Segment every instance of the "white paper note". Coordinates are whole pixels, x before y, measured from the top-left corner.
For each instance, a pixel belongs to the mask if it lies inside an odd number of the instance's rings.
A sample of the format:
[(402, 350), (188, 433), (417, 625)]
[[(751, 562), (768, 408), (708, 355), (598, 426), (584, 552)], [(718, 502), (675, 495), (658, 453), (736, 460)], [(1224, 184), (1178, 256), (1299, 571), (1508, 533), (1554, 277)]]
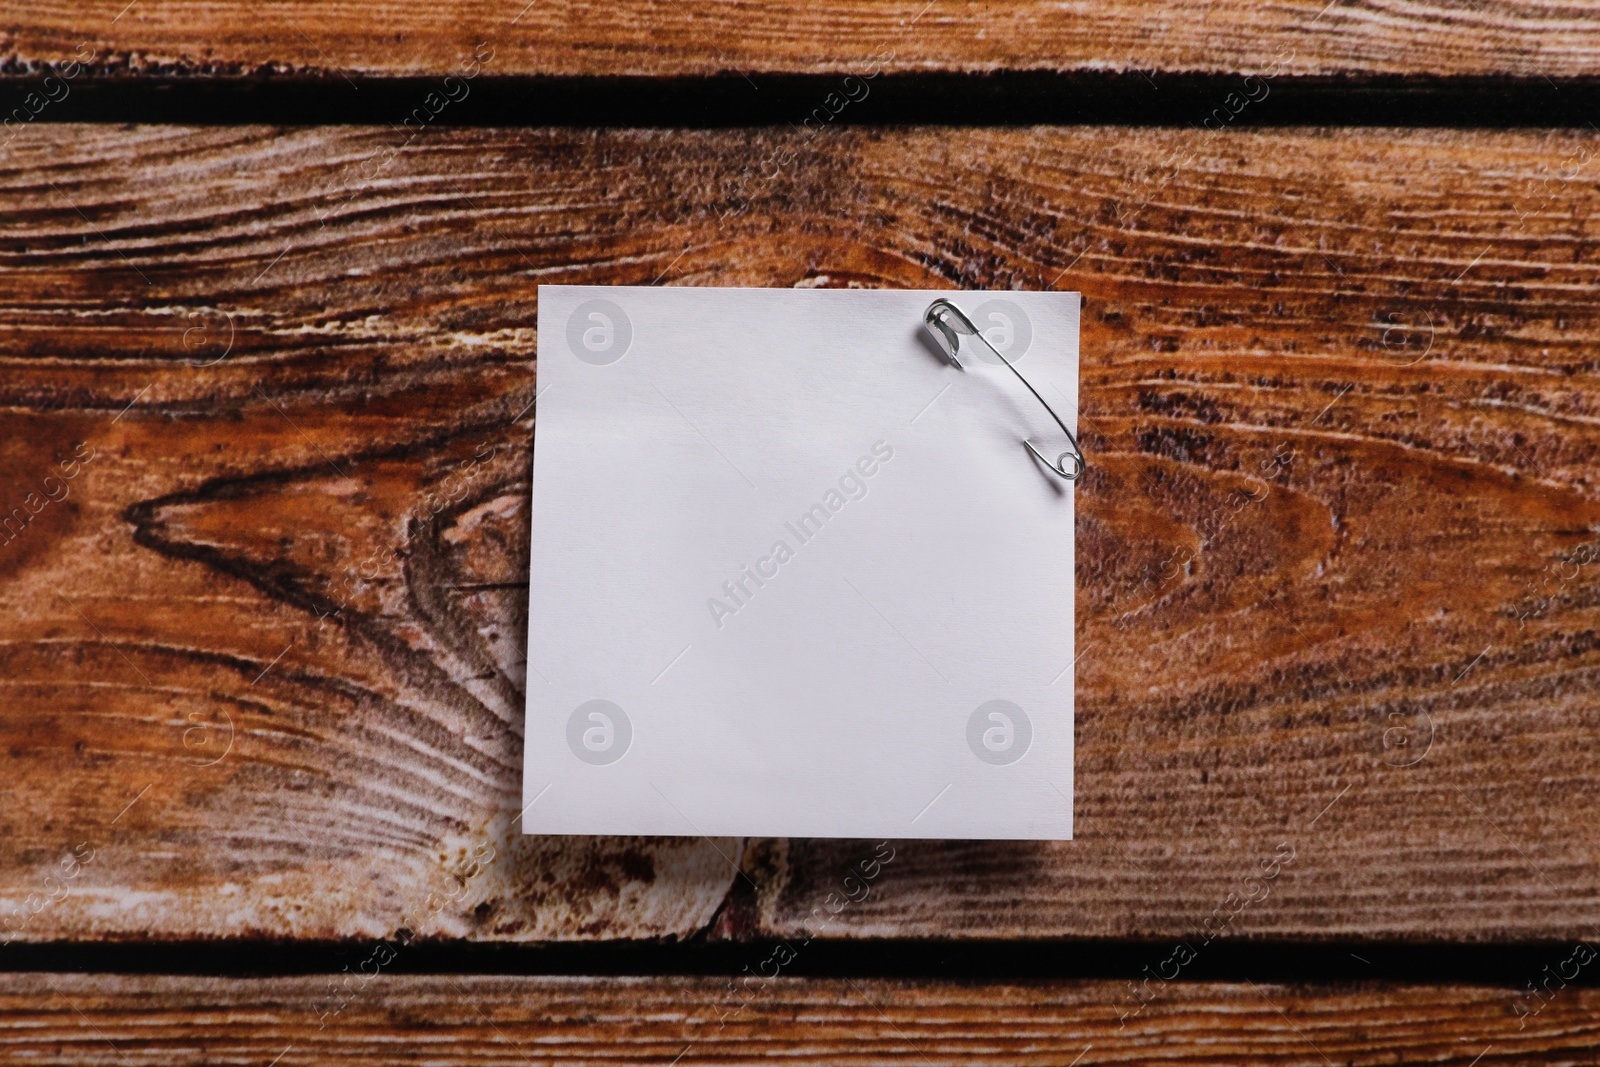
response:
[(728, 289), (540, 286), (523, 826), (526, 833), (825, 837), (1070, 839), (1074, 736), (1074, 525), (1072, 485), (1050, 474), (1023, 446), (1028, 437), (1052, 458), (1066, 446), (1058, 427), (1005, 366), (974, 344), (955, 368), (922, 333), (922, 313), (936, 297), (952, 298), (1076, 433), (1079, 295), (1068, 293)]

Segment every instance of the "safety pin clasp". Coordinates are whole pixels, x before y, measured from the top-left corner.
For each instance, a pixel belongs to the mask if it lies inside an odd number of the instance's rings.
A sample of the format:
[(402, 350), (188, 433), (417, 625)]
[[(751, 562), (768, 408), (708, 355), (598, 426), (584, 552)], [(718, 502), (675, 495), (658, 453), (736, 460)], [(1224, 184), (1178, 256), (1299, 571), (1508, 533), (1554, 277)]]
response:
[(940, 298), (929, 305), (924, 315), (924, 324), (943, 354), (959, 369), (965, 369), (959, 357), (962, 336), (974, 337), (995, 354), (1041, 404), (1065, 435), (1072, 447), (1053, 462), (1047, 459), (1031, 441), (1024, 439), (1025, 446), (1048, 469), (1065, 480), (1074, 481), (1083, 473), (1086, 463), (1076, 438), (1063, 421), (1006, 356), (987, 340), (966, 315), (948, 299)]

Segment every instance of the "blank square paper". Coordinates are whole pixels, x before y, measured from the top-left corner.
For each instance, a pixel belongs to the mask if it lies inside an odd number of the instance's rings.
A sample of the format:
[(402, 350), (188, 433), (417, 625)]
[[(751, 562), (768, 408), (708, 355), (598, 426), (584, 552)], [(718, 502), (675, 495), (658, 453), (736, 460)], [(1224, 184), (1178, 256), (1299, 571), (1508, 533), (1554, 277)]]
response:
[(958, 368), (923, 334), (922, 315), (934, 298), (950, 298), (1076, 432), (1079, 295), (1065, 293), (722, 289), (540, 286), (538, 328), (538, 394), (533, 478), (524, 831), (551, 834), (1070, 839), (1072, 828), (1074, 724), (1074, 490), (1027, 452), (1025, 438), (1053, 458), (1065, 443), (1045, 408), (992, 353), (963, 345)]

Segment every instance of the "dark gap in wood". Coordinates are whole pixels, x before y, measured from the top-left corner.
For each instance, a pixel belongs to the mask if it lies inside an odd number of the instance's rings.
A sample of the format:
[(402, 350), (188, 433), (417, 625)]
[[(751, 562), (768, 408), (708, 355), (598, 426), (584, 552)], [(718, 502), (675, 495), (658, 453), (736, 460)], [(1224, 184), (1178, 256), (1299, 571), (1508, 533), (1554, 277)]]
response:
[[(1113, 980), (1168, 982), (1351, 983), (1451, 984), (1520, 988), (1569, 959), (1577, 942), (1461, 943), (1382, 941), (1204, 941), (1198, 937), (1164, 941), (1090, 940), (755, 940), (744, 942), (665, 942), (557, 943), (511, 945), (371, 939), (340, 941), (190, 941), (143, 943), (14, 943), (0, 952), (0, 973), (64, 972), (259, 977), (356, 971), (377, 954), (388, 973), (538, 976), (722, 976), (1014, 981)], [(1600, 985), (1600, 972), (1582, 969), (1563, 984)]]
[(1317, 77), (1167, 73), (1012, 71), (982, 74), (951, 72), (882, 75), (869, 79), (836, 75), (723, 75), (704, 77), (478, 77), (469, 84), (453, 77), (356, 78), (152, 76), (88, 77), (53, 87), (61, 101), (43, 104), (41, 77), (0, 76), (0, 118), (11, 135), (28, 122), (328, 125), (332, 124), (392, 125), (419, 132), (436, 125), (703, 128), (778, 125), (819, 133), (834, 125), (1150, 125), (1220, 130), (1242, 126), (1416, 126), (1470, 128), (1592, 128), (1600, 109), (1600, 78), (1367, 76)]

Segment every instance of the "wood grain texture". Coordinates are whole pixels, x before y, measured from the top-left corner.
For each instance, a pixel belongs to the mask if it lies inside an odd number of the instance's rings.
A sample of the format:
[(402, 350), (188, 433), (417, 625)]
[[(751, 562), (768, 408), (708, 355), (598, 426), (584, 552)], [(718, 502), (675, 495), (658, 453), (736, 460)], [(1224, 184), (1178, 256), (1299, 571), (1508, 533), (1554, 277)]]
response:
[(1519, 1021), (1514, 989), (1449, 986), (1332, 988), (1174, 982), (1136, 1016), (1125, 983), (1099, 982), (1002, 985), (865, 980), (763, 979), (745, 987), (714, 978), (569, 979), (378, 975), (336, 1015), (322, 1015), (320, 978), (245, 980), (40, 974), (0, 977), (0, 1064), (235, 1065), (294, 1067), (325, 1063), (479, 1065), (748, 1063), (771, 1057), (798, 1064), (967, 1064), (1082, 1065), (1141, 1063), (1306, 1065), (1420, 1063), (1465, 1066), (1592, 1063), (1600, 1047), (1600, 993), (1574, 987), (1558, 992), (1541, 1011)]
[(1287, 59), (1294, 74), (1375, 75), (1578, 77), (1600, 73), (1600, 22), (1591, 6), (1570, 0), (1299, 0), (1264, 5), (1246, 0), (1191, 0), (1162, 4), (1128, 1), (1053, 3), (1036, 0), (839, 0), (798, 6), (770, 1), (730, 4), (714, 0), (598, 2), (587, 0), (448, 0), (389, 0), (374, 6), (294, 0), (263, 6), (237, 0), (104, 0), (42, 0), (11, 11), (0, 25), (0, 53), (13, 73), (93, 55), (96, 72), (115, 77), (166, 75), (222, 76), (303, 74), (324, 77), (341, 93), (352, 75), (446, 75), (487, 44), (490, 72), (511, 75), (690, 75), (723, 72), (860, 73), (882, 56), (886, 71), (988, 71), (1003, 70), (1201, 72), (1249, 74)]
[[(0, 917), (22, 938), (436, 935), (511, 940), (817, 932), (901, 936), (1362, 936), (1494, 939), (1588, 936), (1600, 883), (1600, 845), (1590, 832), (1600, 713), (1600, 550), (1596, 138), (1568, 134), (1307, 131), (1235, 133), (1090, 129), (750, 132), (447, 131), (403, 143), (393, 130), (33, 128), (0, 166), (0, 499), (8, 516), (85, 444), (67, 500), (44, 504), (0, 550), (0, 721), (12, 790), (1, 820)], [(1062, 288), (1084, 292), (1082, 430), (1092, 469), (1079, 488), (1078, 835), (1073, 843), (901, 842), (864, 899), (838, 903), (871, 848), (852, 842), (517, 838), (536, 284), (647, 283)]]

